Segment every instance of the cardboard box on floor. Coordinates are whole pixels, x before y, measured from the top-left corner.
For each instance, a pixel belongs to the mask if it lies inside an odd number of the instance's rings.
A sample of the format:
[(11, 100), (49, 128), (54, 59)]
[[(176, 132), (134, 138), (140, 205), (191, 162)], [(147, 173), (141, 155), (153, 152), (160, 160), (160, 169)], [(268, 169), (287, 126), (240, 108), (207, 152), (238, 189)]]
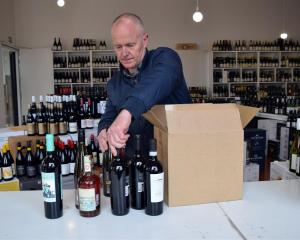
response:
[(154, 134), (158, 144), (158, 158), (161, 162), (163, 166), (165, 174), (165, 201), (170, 207), (175, 206), (224, 201), (242, 199), (243, 190), (243, 127), (254, 117), (258, 110), (257, 108), (247, 107), (234, 104), (183, 104), (181, 105), (159, 105), (155, 106), (143, 116), (155, 125)]

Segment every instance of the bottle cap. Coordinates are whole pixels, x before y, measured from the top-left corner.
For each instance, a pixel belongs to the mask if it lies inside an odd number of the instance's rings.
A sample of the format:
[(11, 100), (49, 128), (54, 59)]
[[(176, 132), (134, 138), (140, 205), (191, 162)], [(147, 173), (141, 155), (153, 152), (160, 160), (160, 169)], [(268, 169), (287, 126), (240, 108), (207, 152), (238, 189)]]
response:
[(46, 137), (46, 146), (47, 152), (53, 152), (55, 150), (54, 143), (54, 135), (52, 134), (47, 134)]

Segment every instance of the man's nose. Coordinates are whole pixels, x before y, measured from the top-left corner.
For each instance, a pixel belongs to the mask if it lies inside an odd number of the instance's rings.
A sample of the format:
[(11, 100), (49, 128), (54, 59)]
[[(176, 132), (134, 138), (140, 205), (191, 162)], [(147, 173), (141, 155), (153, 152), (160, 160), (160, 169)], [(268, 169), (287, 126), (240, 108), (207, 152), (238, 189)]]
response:
[(122, 54), (123, 57), (126, 57), (128, 54), (129, 53), (127, 47), (123, 47), (122, 50), (121, 54)]

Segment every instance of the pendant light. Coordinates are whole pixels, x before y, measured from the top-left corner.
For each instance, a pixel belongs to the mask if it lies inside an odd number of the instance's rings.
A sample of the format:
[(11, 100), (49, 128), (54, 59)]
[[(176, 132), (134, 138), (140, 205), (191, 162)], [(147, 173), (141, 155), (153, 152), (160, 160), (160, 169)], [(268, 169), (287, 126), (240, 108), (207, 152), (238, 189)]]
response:
[(59, 7), (63, 7), (65, 4), (65, 0), (57, 0), (57, 4)]
[(282, 7), (283, 11), (283, 30), (281, 34), (280, 33), (280, 38), (283, 39), (287, 39), (288, 35), (286, 29), (286, 0), (283, 0), (283, 9)]
[(193, 20), (198, 23), (199, 21), (200, 23), (203, 19), (203, 14), (199, 11), (198, 0), (197, 1), (197, 3), (196, 10), (193, 15)]

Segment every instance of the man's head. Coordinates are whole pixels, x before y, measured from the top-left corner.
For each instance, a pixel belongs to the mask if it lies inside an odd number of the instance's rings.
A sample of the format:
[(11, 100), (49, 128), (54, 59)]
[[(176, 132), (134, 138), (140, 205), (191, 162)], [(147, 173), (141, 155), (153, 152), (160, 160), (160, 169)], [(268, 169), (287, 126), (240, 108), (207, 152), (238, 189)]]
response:
[(145, 32), (142, 20), (137, 15), (130, 13), (123, 13), (114, 20), (112, 25), (111, 32), (113, 47), (116, 53), (118, 59), (124, 67), (130, 72), (135, 72), (140, 63), (141, 63), (145, 53), (145, 50), (148, 44), (148, 36)]

